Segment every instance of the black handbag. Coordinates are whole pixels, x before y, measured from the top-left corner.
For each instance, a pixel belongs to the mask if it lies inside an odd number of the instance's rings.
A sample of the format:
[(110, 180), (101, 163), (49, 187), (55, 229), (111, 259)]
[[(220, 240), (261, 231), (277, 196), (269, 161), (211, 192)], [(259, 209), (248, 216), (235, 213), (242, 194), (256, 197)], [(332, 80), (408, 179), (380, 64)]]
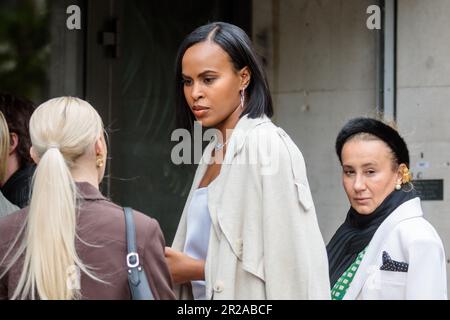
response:
[(132, 298), (134, 300), (154, 300), (153, 294), (149, 286), (147, 278), (143, 267), (140, 263), (136, 242), (136, 233), (132, 209), (128, 207), (124, 207), (125, 222), (126, 226), (127, 248), (126, 262), (128, 267), (128, 280)]

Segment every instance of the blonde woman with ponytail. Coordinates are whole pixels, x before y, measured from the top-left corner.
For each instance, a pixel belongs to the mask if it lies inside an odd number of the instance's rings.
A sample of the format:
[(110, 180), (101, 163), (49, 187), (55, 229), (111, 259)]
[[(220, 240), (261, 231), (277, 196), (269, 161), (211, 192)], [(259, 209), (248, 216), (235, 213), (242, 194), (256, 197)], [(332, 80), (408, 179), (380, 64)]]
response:
[[(98, 187), (104, 175), (107, 153), (101, 118), (93, 107), (81, 99), (70, 97), (50, 99), (37, 108), (30, 119), (30, 132), (32, 143), (30, 153), (37, 166), (34, 176), (30, 206), (0, 220), (0, 299), (131, 299), (127, 279), (125, 223), (122, 207), (116, 205), (102, 195)], [(135, 211), (135, 217), (138, 251), (151, 288), (156, 299), (174, 299), (171, 280), (164, 256), (164, 239), (157, 221)]]
[[(8, 155), (9, 147), (9, 132), (6, 120), (2, 112), (0, 112), (0, 181), (2, 181), (6, 175), (7, 168), (6, 165), (6, 159)], [(18, 207), (12, 204), (6, 199), (0, 190), (0, 217), (4, 216), (19, 209)]]

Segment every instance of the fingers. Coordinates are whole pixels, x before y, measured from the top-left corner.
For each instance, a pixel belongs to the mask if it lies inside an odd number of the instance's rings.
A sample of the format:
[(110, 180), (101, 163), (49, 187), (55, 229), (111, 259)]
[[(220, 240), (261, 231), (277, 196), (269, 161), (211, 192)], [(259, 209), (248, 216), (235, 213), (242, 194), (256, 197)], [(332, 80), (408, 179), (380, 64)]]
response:
[(173, 255), (173, 251), (175, 251), (170, 247), (165, 247), (165, 255), (167, 257), (165, 258), (170, 257)]

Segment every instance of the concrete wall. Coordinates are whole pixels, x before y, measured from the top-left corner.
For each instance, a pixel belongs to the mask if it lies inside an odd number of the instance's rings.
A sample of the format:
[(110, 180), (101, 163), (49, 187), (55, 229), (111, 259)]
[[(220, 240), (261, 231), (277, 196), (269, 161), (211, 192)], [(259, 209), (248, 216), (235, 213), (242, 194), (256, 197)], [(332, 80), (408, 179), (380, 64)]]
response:
[(366, 8), (375, 1), (357, 0), (258, 0), (254, 2), (253, 27), (253, 38), (259, 52), (265, 57), (275, 104), (275, 122), (287, 131), (303, 152), (307, 165), (309, 179), (321, 229), (327, 243), (337, 228), (343, 221), (349, 206), (341, 184), (341, 169), (334, 151), (334, 144), (337, 133), (345, 122), (355, 116), (366, 115), (375, 116), (376, 86), (376, 31), (369, 31), (366, 26)]
[[(398, 0), (398, 7), (397, 76), (397, 108), (399, 129), (404, 134), (410, 150), (412, 172), (416, 175), (420, 174), (423, 179), (444, 179), (444, 201), (423, 201), (423, 207), (425, 216), (437, 230), (444, 243), (448, 261), (450, 253), (450, 190), (448, 186), (450, 179), (450, 18), (450, 1), (446, 0), (423, 1), (419, 0)], [(418, 161), (428, 162), (429, 168), (419, 168)], [(450, 270), (447, 266), (448, 276)]]

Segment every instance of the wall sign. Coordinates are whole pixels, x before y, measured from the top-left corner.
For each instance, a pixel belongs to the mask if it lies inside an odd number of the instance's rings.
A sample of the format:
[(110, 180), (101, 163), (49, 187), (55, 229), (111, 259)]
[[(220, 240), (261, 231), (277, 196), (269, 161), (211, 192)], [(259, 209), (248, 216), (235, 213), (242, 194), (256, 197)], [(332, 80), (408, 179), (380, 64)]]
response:
[(412, 181), (414, 187), (418, 193), (421, 200), (426, 201), (443, 200), (443, 179), (422, 179), (420, 180), (416, 180)]

